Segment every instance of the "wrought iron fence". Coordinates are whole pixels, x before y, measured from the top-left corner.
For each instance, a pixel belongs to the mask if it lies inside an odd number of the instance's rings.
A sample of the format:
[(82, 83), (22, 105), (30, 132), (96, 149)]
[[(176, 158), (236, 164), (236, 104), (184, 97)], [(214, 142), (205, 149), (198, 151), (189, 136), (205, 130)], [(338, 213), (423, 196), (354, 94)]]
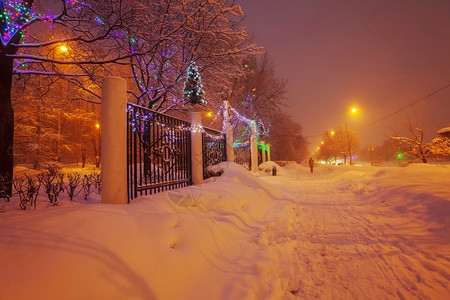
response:
[(235, 164), (236, 163), (243, 166), (249, 170), (251, 169), (251, 150), (250, 145), (239, 145), (238, 147), (234, 147), (235, 160)]
[(202, 138), (203, 170), (203, 179), (210, 177), (209, 173), (205, 171), (208, 166), (214, 165), (227, 160), (226, 147), (226, 142), (225, 135), (218, 131), (203, 127)]
[(262, 148), (258, 147), (258, 152), (257, 150), (258, 156), (258, 167), (262, 162), (262, 157), (263, 159), (262, 152), (263, 151), (264, 151)]
[(132, 104), (128, 104), (128, 118), (127, 127), (128, 153), (127, 157), (128, 167), (128, 198), (133, 199), (141, 195), (145, 195), (181, 187), (192, 185), (191, 163), (190, 159), (191, 153), (190, 123), (185, 121), (138, 106)]

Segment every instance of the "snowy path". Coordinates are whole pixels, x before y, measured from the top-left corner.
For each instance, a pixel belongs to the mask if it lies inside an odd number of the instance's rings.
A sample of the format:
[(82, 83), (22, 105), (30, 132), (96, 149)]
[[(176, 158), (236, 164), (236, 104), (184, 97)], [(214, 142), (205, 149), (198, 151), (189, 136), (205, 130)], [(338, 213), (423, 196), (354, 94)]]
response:
[(448, 236), (444, 239), (433, 234), (424, 222), (416, 218), (414, 214), (402, 214), (392, 209), (388, 203), (370, 194), (362, 194), (357, 190), (342, 188), (343, 180), (333, 181), (332, 176), (325, 177), (314, 174), (308, 181), (303, 178), (264, 178), (268, 182), (277, 184), (295, 195), (294, 206), (295, 217), (290, 229), (291, 240), (295, 241), (293, 265), (291, 272), (294, 276), (289, 288), (294, 295), (309, 299), (319, 298), (324, 299), (448, 299), (450, 292), (448, 285), (450, 278), (450, 270)]
[(280, 169), (278, 175), (252, 174), (235, 164), (222, 163), (223, 175), (210, 179), (203, 185), (141, 197), (129, 205), (81, 204), (63, 200), (60, 207), (49, 206), (44, 197), (36, 210), (7, 212), (0, 215), (0, 300), (43, 299), (152, 299), (183, 300), (211, 299), (215, 300), (344, 299), (450, 299), (450, 166), (414, 165), (403, 168), (386, 167), (320, 166), (311, 175), (308, 168), (297, 165), (289, 165)]

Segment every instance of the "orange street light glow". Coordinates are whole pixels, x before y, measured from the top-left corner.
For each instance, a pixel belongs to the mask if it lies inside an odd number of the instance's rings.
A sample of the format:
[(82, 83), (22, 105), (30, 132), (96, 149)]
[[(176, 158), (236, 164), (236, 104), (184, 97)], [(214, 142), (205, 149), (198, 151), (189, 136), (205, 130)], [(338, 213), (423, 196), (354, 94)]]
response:
[(98, 128), (101, 126), (97, 123), (96, 126)]
[(207, 117), (211, 117), (212, 116), (212, 112), (208, 112), (206, 115)]
[(331, 131), (331, 135), (334, 135), (336, 133), (333, 131)]
[(356, 113), (357, 111), (357, 109), (356, 108), (352, 108), (351, 111), (352, 113)]
[(60, 49), (61, 51), (66, 52), (68, 51), (68, 48), (65, 46), (61, 46)]

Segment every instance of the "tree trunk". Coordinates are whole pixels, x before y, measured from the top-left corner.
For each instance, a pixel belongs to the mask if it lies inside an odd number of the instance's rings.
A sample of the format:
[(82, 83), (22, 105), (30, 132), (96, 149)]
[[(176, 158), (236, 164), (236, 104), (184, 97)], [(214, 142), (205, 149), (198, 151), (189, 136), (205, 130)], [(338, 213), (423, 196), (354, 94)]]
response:
[(87, 147), (84, 145), (82, 145), (81, 154), (82, 168), (84, 168), (86, 163), (87, 153)]
[[(37, 147), (37, 149), (35, 151), (34, 163), (33, 164), (33, 169), (38, 170), (40, 167), (40, 147)], [(36, 137), (40, 138), (41, 134), (40, 117), (40, 107), (37, 115), (36, 130)]]
[(5, 192), (11, 195), (12, 191), (13, 165), (13, 147), (14, 125), (14, 113), (11, 101), (11, 89), (12, 79), (13, 59), (6, 57), (4, 52), (0, 54), (0, 132), (0, 176), (6, 177), (8, 184), (5, 188)]

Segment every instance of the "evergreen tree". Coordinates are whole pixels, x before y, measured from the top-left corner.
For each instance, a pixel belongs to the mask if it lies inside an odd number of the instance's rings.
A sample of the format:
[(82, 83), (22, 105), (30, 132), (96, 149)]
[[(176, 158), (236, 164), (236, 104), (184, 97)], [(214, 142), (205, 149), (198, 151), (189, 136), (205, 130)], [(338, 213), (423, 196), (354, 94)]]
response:
[(202, 90), (201, 78), (197, 68), (194, 61), (192, 61), (189, 66), (187, 70), (187, 77), (185, 82), (183, 91), (184, 93), (184, 99), (185, 103), (189, 103), (193, 106), (196, 104), (201, 105), (206, 103), (203, 89)]

